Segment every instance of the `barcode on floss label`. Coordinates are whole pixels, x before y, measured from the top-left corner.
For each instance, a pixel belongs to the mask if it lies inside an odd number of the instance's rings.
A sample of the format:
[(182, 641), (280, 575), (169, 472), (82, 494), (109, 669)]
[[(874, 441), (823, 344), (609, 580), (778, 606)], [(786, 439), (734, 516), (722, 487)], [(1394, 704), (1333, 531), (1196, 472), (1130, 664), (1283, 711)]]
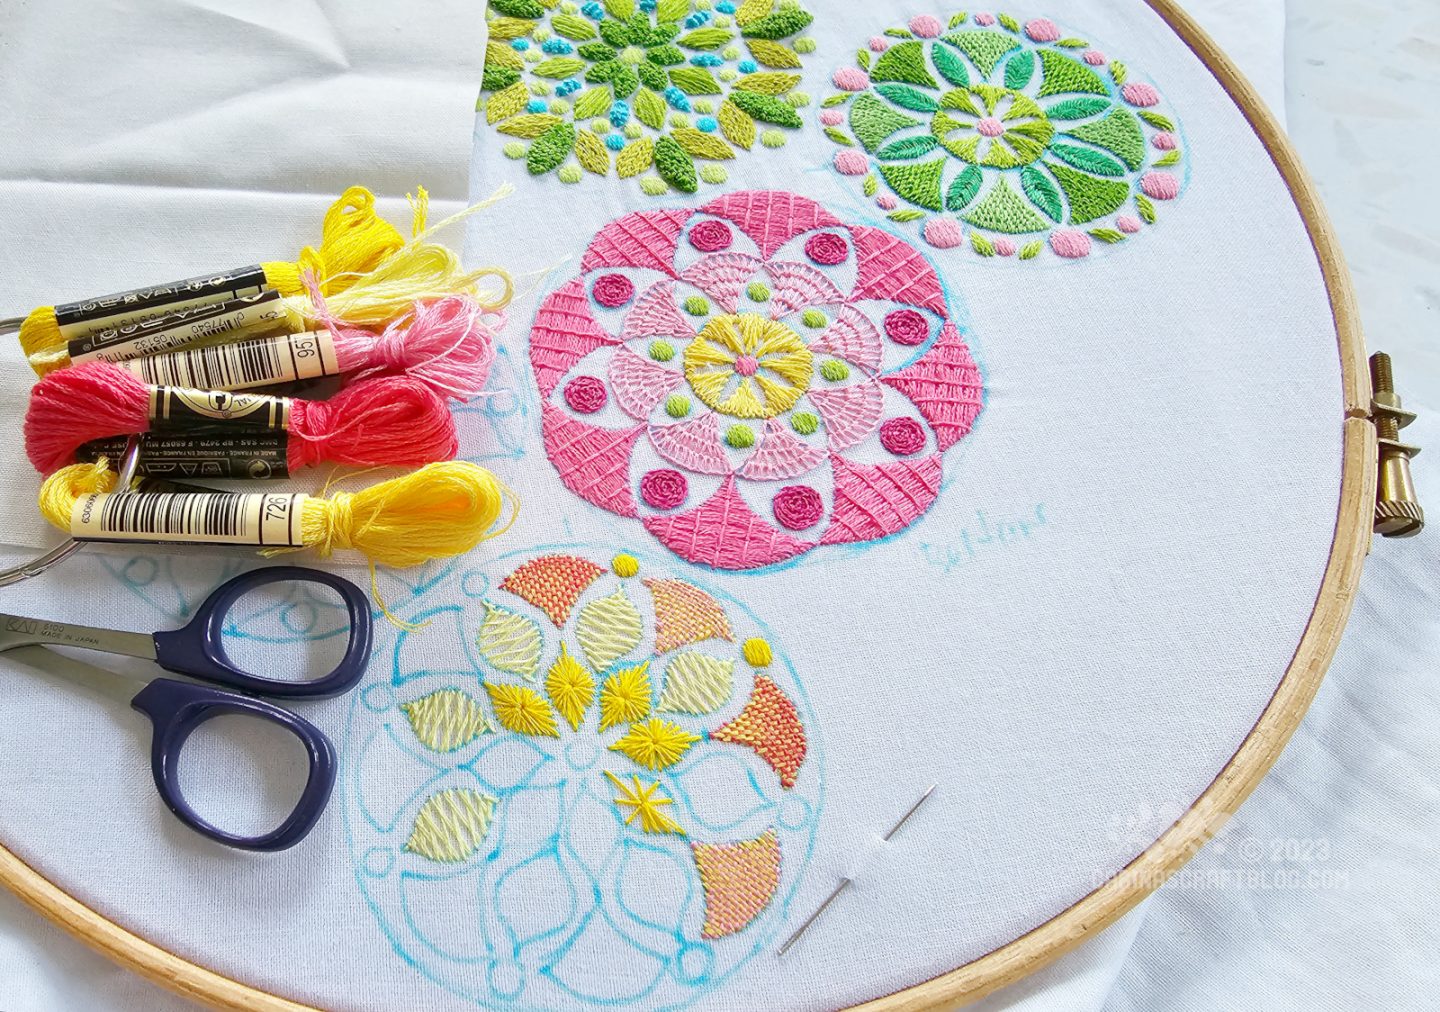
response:
[(177, 386), (212, 390), (234, 390), (280, 384), (338, 374), (339, 370), (333, 341), (329, 333), (324, 331), (270, 336), (220, 345), (174, 350), (158, 355), (124, 361), (122, 365), (151, 386)]
[(70, 527), (73, 538), (86, 541), (143, 541), (302, 547), (301, 522), (306, 494), (191, 492), (153, 494), (129, 492), (89, 494), (78, 499), (72, 511)]

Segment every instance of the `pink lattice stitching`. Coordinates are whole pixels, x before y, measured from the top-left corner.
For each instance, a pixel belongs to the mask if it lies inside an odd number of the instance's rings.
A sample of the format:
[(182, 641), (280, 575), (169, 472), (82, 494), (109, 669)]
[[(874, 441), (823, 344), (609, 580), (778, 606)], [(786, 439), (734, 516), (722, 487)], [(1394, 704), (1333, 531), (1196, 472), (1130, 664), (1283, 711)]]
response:
[(726, 312), (735, 312), (738, 306), (739, 297), (749, 281), (762, 269), (762, 261), (748, 254), (738, 253), (722, 253), (703, 257), (683, 272), (681, 278), (702, 291)]
[(605, 225), (592, 241), (581, 262), (581, 270), (586, 272), (601, 267), (643, 267), (655, 269), (675, 276), (672, 264), (680, 233), (691, 212), (684, 210), (660, 210), (629, 213)]
[(652, 426), (649, 433), (652, 444), (658, 453), (667, 460), (691, 471), (711, 475), (721, 475), (729, 473), (731, 465), (720, 439), (719, 424), (714, 414), (705, 414), (691, 420), (674, 424)]
[(575, 279), (550, 295), (537, 312), (530, 336), (530, 358), (542, 396), (548, 396), (563, 375), (579, 360), (600, 347), (619, 344), (618, 340), (601, 328), (592, 315), (582, 279)]
[(825, 423), (829, 447), (833, 451), (844, 450), (863, 442), (875, 431), (881, 420), (883, 400), (879, 384), (873, 381), (839, 388), (812, 391), (810, 396)]
[(797, 477), (811, 471), (823, 461), (826, 455), (824, 451), (807, 443), (793, 435), (773, 418), (766, 423), (760, 446), (737, 472), (743, 478), (764, 481), (780, 480)]
[(707, 204), (701, 210), (706, 213), (731, 220), (755, 242), (763, 256), (769, 257), (792, 238), (812, 229), (841, 225), (839, 221), (813, 201), (782, 191), (751, 191), (729, 194)]
[(835, 481), (835, 493), (831, 522), (821, 540), (824, 545), (872, 540), (901, 531), (931, 506), (938, 494), (941, 482), (941, 461), (939, 453), (917, 462), (898, 461), (875, 465), (853, 465), (838, 455), (831, 456)]
[(948, 323), (933, 347), (912, 365), (894, 374), (882, 377), (882, 381), (903, 393), (912, 401), (935, 430), (939, 450), (947, 449), (968, 433), (982, 407), (982, 385), (980, 375), (966, 346), (954, 326)]
[(681, 312), (675, 303), (673, 283), (669, 280), (658, 282), (643, 293), (632, 309), (626, 314), (621, 336), (624, 340), (661, 336), (681, 338), (693, 337), (694, 330), (689, 321)]
[(944, 315), (945, 309), (942, 286), (934, 269), (913, 247), (884, 231), (866, 226), (857, 226), (851, 229), (857, 248), (857, 265), (856, 298), (876, 298), (908, 303)]
[(542, 407), (542, 432), (547, 454), (567, 487), (588, 501), (623, 516), (632, 517), (639, 515), (629, 487), (629, 460), (635, 444), (645, 430), (642, 426), (619, 430), (608, 430), (566, 417), (562, 409), (546, 402)]
[(813, 548), (815, 543), (801, 541), (780, 531), (748, 507), (735, 488), (735, 478), (726, 478), (719, 489), (699, 507), (680, 515), (650, 517), (644, 521), (646, 528), (679, 556), (690, 562), (730, 570), (751, 569), (785, 560)]
[(772, 298), (773, 312), (776, 316), (821, 304), (837, 304), (843, 300), (843, 296), (825, 273), (807, 264), (786, 262), (769, 264), (768, 271), (775, 283)]
[(881, 338), (875, 325), (859, 311), (848, 305), (841, 308), (835, 319), (811, 347), (813, 351), (834, 355), (872, 370), (880, 366), (883, 354)]
[(615, 394), (617, 404), (630, 416), (640, 421), (647, 420), (655, 407), (672, 391), (683, 382), (683, 377), (678, 373), (643, 358), (623, 345), (611, 358), (608, 371), (609, 382)]

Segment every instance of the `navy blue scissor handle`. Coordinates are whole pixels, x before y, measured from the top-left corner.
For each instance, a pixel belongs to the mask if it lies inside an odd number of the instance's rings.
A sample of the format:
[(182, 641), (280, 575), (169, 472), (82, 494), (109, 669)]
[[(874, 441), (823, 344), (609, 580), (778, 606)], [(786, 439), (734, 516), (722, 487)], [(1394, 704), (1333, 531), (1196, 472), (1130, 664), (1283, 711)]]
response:
[[(217, 588), (199, 607), (193, 620), (178, 630), (156, 632), (153, 636), (157, 663), (165, 669), (238, 691), (275, 698), (322, 698), (342, 694), (355, 686), (363, 675), (371, 653), (373, 632), (368, 601), (363, 591), (353, 583), (324, 571), (290, 566), (264, 567), (238, 576)], [(278, 582), (319, 584), (337, 591), (346, 604), (350, 626), (350, 638), (344, 655), (332, 671), (318, 679), (291, 681), (261, 677), (237, 668), (225, 651), (223, 639), (226, 614), (243, 595), (256, 588)]]

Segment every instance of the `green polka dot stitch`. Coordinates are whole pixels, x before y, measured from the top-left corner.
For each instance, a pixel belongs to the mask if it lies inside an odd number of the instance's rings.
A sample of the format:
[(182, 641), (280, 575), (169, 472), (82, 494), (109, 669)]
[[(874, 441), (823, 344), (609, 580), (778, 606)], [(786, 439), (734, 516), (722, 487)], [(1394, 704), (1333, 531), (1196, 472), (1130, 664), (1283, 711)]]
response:
[(838, 173), (853, 178), (894, 223), (913, 223), (928, 244), (996, 259), (1037, 260), (1045, 253), (1076, 260), (1106, 246), (1125, 244), (1158, 221), (1158, 205), (1178, 198), (1185, 185), (1183, 137), (1158, 90), (1084, 37), (1040, 16), (1023, 22), (1003, 14), (936, 13), (890, 29), (856, 50), (855, 64), (834, 70), (835, 92), (822, 99), (819, 116), (825, 135), (839, 147), (832, 160)]
[[(702, 185), (723, 185), (730, 176), (717, 162), (738, 158), (758, 148), (781, 148), (804, 123), (796, 110), (809, 104), (809, 96), (796, 90), (806, 55), (816, 52), (815, 40), (806, 33), (814, 19), (797, 0), (743, 0), (732, 13), (716, 10), (709, 0), (659, 0), (655, 4), (621, 0), (581, 4), (565, 0), (492, 0), (486, 13), (489, 30), (478, 109), (497, 132), (522, 139), (505, 142), (504, 155), (524, 162), (531, 176), (554, 175), (563, 182), (580, 182), (592, 175), (634, 178), (645, 194), (693, 193)], [(696, 130), (698, 116), (713, 117), (719, 129)], [(544, 101), (542, 113), (529, 112), (531, 98)], [(609, 143), (585, 143), (585, 129)]]
[(809, 412), (799, 412), (792, 415), (791, 420), (791, 426), (798, 433), (802, 435), (811, 435), (818, 431), (819, 425), (818, 417), (814, 414)]

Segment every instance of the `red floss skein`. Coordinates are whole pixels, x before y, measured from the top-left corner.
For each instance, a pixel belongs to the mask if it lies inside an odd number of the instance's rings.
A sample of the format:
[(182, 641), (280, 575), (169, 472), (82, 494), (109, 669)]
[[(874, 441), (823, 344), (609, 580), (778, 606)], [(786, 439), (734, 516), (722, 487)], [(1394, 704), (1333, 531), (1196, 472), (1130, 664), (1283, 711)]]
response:
[[(443, 399), (426, 383), (409, 376), (377, 377), (352, 384), (327, 401), (290, 400), (286, 459), (291, 470), (325, 462), (364, 466), (414, 467), (455, 457), (458, 447), (455, 425)], [(24, 427), (27, 455), (35, 468), (46, 475), (74, 461), (77, 448), (92, 440), (152, 430), (151, 388), (125, 369), (106, 362), (92, 362), (59, 370), (42, 378), (33, 389)], [(237, 433), (244, 431), (244, 424), (231, 423)]]
[(483, 390), (495, 357), (494, 336), (482, 318), (485, 310), (472, 296), (452, 295), (430, 302), (417, 302), (409, 316), (390, 323), (380, 334), (346, 324), (329, 311), (313, 275), (307, 275), (307, 284), (314, 309), (314, 315), (332, 334), (340, 371), (361, 376), (403, 373), (424, 381), (437, 392), (460, 401), (468, 400)]

